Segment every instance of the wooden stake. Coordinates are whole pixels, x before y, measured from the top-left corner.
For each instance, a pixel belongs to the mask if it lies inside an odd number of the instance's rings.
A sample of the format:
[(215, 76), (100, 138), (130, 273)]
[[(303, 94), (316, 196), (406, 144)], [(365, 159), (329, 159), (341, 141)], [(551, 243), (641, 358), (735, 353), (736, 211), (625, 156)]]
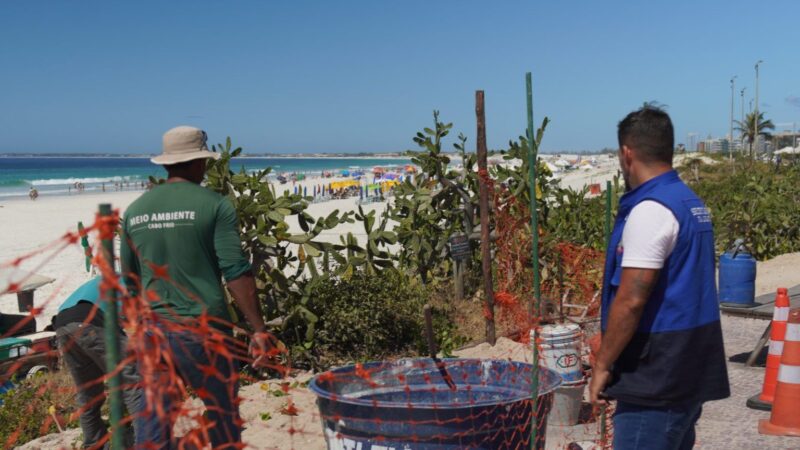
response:
[(491, 250), (489, 216), (489, 187), (483, 178), (487, 173), (487, 155), (484, 102), (484, 92), (479, 90), (476, 94), (477, 142), (477, 156), (480, 178), (480, 196), (479, 203), (480, 209), (482, 270), (486, 300), (486, 341), (493, 346), (496, 341), (494, 314), (494, 304), (493, 283), (491, 261)]

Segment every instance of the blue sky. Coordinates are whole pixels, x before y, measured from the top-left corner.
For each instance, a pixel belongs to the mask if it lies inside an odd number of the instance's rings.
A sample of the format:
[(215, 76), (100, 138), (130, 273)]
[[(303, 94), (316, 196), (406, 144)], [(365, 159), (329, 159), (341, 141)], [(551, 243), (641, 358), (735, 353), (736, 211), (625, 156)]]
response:
[(468, 148), (475, 149), (474, 90), (485, 89), (489, 147), (502, 148), (525, 129), (524, 74), (533, 71), (536, 123), (546, 115), (552, 119), (543, 143), (544, 151), (590, 150), (616, 145), (616, 124), (626, 113), (650, 99), (666, 104), (676, 126), (677, 142), (685, 142), (687, 133), (726, 135), (730, 104), (730, 77), (736, 74), (736, 118), (740, 116), (739, 88), (746, 86), (746, 104), (754, 93), (754, 63), (761, 58), (760, 108), (776, 123), (800, 122), (800, 1), (589, 1), (494, 1), (451, 0), (293, 1), (2, 1), (0, 9), (0, 152), (159, 152), (161, 134), (173, 125), (188, 124), (204, 127), (215, 142), (229, 135), (249, 152), (394, 151), (414, 148), (413, 133), (430, 123), (433, 108), (469, 137)]

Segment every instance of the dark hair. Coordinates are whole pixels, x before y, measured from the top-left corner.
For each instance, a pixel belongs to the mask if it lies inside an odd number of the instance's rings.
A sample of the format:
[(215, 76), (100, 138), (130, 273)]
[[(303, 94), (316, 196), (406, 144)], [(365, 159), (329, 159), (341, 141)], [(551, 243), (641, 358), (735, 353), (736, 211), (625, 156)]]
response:
[(669, 115), (659, 108), (652, 106), (645, 106), (640, 109), (629, 113), (618, 125), (618, 139), (620, 147), (626, 145), (636, 152), (644, 162), (661, 162), (671, 164), (674, 151), (674, 129)]
[(164, 165), (164, 169), (165, 168), (169, 176), (177, 175), (184, 173), (189, 170), (191, 170), (192, 166), (199, 160), (195, 159), (195, 160), (191, 160), (174, 164)]

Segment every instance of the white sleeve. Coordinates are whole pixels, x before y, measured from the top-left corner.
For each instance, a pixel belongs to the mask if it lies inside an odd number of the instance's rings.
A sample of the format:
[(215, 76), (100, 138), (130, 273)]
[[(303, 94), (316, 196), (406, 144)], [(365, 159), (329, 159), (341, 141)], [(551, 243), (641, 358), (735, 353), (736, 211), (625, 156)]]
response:
[(652, 269), (661, 269), (675, 247), (679, 231), (679, 224), (671, 210), (656, 201), (646, 200), (636, 205), (631, 211), (625, 223), (622, 238), (623, 257), (621, 267)]

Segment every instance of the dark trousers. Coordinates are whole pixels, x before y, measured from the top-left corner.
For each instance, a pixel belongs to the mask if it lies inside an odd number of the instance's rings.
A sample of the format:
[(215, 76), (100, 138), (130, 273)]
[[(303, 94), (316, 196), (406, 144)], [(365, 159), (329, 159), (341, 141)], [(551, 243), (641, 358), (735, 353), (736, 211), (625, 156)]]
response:
[[(103, 328), (90, 324), (73, 322), (63, 325), (56, 330), (57, 342), (65, 363), (77, 387), (77, 396), (78, 404), (81, 408), (80, 423), (83, 434), (83, 448), (93, 448), (108, 432), (107, 426), (101, 417), (101, 410), (106, 396), (103, 378), (106, 373), (106, 348)], [(134, 431), (128, 426), (126, 432), (126, 449), (134, 443), (138, 446), (141, 442), (139, 429), (143, 426), (143, 418), (141, 412), (143, 408), (143, 398), (139, 375), (135, 365), (130, 364), (123, 367), (120, 374), (124, 402), (129, 414), (133, 415)], [(124, 350), (126, 346), (126, 340), (123, 334), (120, 338), (120, 348)]]
[[(174, 370), (184, 383), (194, 391), (205, 403), (207, 420), (212, 424), (207, 430), (211, 446), (215, 450), (236, 449), (241, 441), (241, 420), (237, 401), (238, 393), (238, 362), (219, 355), (204, 346), (204, 341), (207, 336), (201, 336), (189, 331), (160, 329), (163, 334)], [(154, 448), (161, 449), (172, 448), (172, 422), (181, 405), (183, 399), (177, 397), (177, 392), (172, 391), (172, 395), (159, 392), (149, 397), (159, 404), (148, 404), (145, 413), (146, 418), (143, 430), (143, 440)], [(157, 386), (173, 385), (175, 380), (170, 379), (173, 373), (163, 362), (155, 369), (156, 373), (147, 373), (142, 369), (148, 383)]]
[(614, 426), (614, 433), (613, 442), (615, 450), (691, 450), (695, 442), (695, 425), (702, 412), (702, 404), (694, 404), (685, 406), (664, 408), (649, 408), (618, 401), (613, 420)]

